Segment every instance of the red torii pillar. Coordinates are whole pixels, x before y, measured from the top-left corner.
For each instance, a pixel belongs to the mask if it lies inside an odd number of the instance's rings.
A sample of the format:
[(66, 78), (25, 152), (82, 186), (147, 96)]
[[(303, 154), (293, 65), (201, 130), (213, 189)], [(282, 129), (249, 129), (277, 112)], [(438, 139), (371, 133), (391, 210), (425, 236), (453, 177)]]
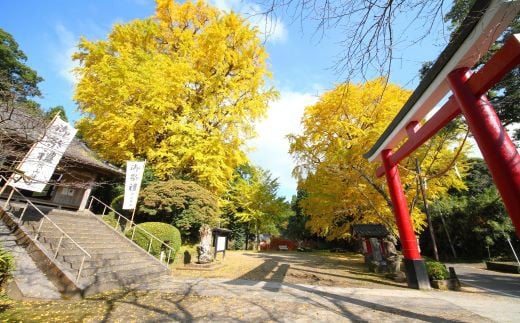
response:
[(507, 211), (516, 229), (517, 234), (520, 238), (520, 156), (515, 146), (511, 140), (506, 130), (501, 123), (493, 107), (490, 103), (485, 95), (475, 95), (467, 84), (467, 81), (471, 75), (469, 68), (462, 68), (451, 72), (448, 76), (448, 82), (455, 98), (457, 101), (470, 129), (473, 134), (505, 205)]
[(416, 238), (408, 209), (406, 198), (403, 192), (397, 165), (391, 165), (390, 158), (392, 154), (392, 149), (384, 149), (381, 153), (384, 168), (390, 195), (392, 202), (393, 210), (399, 232), (406, 271), (407, 283), (409, 287), (420, 289), (429, 289), (430, 285), (428, 276), (424, 261), (420, 255)]
[(376, 173), (380, 176), (386, 174), (390, 195), (402, 245), (407, 274), (408, 286), (421, 289), (428, 288), (429, 284), (423, 260), (420, 256), (404, 194), (402, 188), (397, 167), (400, 161), (410, 154), (423, 143), (434, 135), (437, 131), (462, 112), (489, 168), (498, 190), (502, 197), (508, 213), (516, 229), (517, 234), (520, 238), (520, 155), (517, 150), (484, 93), (509, 71), (520, 63), (520, 36), (514, 35), (490, 60), (481, 70), (472, 76), (469, 68), (457, 69), (448, 74), (447, 81), (452, 91), (453, 95), (439, 111), (425, 124), (421, 128), (416, 121), (410, 122), (406, 128), (408, 135), (408, 141), (399, 149), (394, 154), (391, 149), (386, 149), (381, 152), (383, 167), (379, 168)]

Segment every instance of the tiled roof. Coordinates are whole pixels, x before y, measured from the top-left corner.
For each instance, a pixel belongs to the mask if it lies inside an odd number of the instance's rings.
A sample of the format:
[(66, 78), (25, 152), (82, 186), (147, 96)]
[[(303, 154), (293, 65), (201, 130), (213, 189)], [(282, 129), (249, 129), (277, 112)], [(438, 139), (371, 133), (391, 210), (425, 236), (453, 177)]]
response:
[(385, 226), (381, 224), (356, 224), (352, 226), (352, 232), (354, 236), (365, 237), (384, 237), (389, 234), (389, 232)]
[[(0, 132), (18, 142), (30, 145), (41, 137), (49, 121), (29, 113), (23, 108), (13, 108), (8, 109), (4, 107), (0, 107)], [(103, 173), (111, 175), (125, 175), (122, 170), (102, 160), (80, 140), (75, 137), (65, 152), (64, 157), (65, 161), (84, 166), (89, 166)]]

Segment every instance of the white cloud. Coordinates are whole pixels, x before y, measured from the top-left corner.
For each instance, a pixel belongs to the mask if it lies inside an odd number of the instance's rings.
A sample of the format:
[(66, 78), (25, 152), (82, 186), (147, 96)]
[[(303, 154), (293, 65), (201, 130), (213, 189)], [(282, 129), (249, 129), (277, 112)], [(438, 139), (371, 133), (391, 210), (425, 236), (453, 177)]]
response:
[(228, 12), (233, 11), (240, 14), (249, 20), (249, 21), (253, 26), (257, 27), (261, 35), (267, 42), (278, 43), (282, 43), (286, 41), (288, 34), (287, 29), (281, 19), (263, 14), (261, 9), (258, 5), (242, 0), (213, 0), (211, 3), (221, 10)]
[(311, 94), (288, 91), (283, 91), (279, 100), (270, 104), (267, 119), (258, 123), (257, 127), (258, 137), (250, 141), (248, 144), (256, 149), (248, 154), (253, 163), (265, 169), (270, 170), (274, 177), (277, 177), (280, 185), (279, 194), (285, 196), (289, 199), (292, 195), (296, 193), (296, 180), (291, 176), (295, 164), (289, 152), (289, 143), (286, 136), (292, 133), (294, 134), (301, 133), (302, 128), (300, 123), (305, 107), (316, 102), (317, 97)]
[(244, 3), (240, 0), (213, 0), (213, 5), (220, 9), (221, 10), (228, 12), (234, 9), (234, 8), (238, 8)]
[(77, 49), (77, 42), (80, 40), (75, 35), (62, 24), (58, 23), (55, 28), (56, 33), (58, 38), (58, 42), (57, 47), (54, 55), (55, 59), (54, 62), (57, 67), (59, 75), (61, 76), (72, 84), (76, 84), (78, 80), (76, 76), (73, 72), (73, 69), (78, 66), (78, 62), (72, 60), (72, 55)]

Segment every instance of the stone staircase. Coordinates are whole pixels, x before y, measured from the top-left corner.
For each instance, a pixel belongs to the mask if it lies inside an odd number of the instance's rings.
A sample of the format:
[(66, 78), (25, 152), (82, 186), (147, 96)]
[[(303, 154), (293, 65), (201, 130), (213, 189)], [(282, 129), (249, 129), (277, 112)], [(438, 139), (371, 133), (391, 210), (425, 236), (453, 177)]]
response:
[[(168, 274), (167, 267), (145, 251), (106, 224), (89, 211), (75, 212), (48, 208), (42, 210), (49, 218), (89, 253), (89, 257), (68, 239), (59, 239), (64, 235), (47, 220), (42, 220), (42, 216), (37, 212), (29, 209), (24, 213), (21, 227), (17, 222), (22, 210), (14, 205), (8, 214), (2, 215), (2, 219), (14, 232), (17, 238), (17, 243), (26, 246), (35, 251), (30, 253), (36, 262), (58, 287), (64, 293), (79, 293), (83, 296), (114, 289), (130, 288), (134, 285), (160, 278)], [(39, 228), (40, 232), (37, 239), (28, 239), (35, 236)], [(81, 267), (80, 277), (77, 276)]]

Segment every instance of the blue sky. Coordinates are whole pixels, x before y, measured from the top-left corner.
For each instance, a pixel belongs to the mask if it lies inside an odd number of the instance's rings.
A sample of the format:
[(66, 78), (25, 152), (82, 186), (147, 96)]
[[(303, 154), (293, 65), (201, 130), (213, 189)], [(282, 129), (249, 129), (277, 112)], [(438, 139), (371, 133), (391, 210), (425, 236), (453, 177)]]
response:
[[(293, 164), (292, 158), (287, 153), (288, 145), (285, 135), (300, 131), (299, 121), (305, 106), (313, 103), (319, 95), (344, 79), (344, 75), (338, 75), (333, 69), (333, 64), (343, 49), (340, 43), (343, 34), (341, 29), (328, 29), (325, 34), (315, 33), (315, 25), (310, 21), (301, 21), (288, 16), (278, 16), (276, 22), (270, 26), (266, 44), (271, 70), (274, 76), (273, 83), (280, 92), (280, 100), (271, 104), (268, 118), (258, 124), (259, 136), (249, 144), (257, 148), (249, 154), (254, 163), (270, 170), (280, 183), (280, 195), (289, 197), (295, 193), (296, 184), (291, 175)], [(27, 64), (37, 71), (45, 80), (40, 86), (44, 97), (38, 100), (45, 109), (59, 104), (64, 106), (70, 119), (75, 120), (79, 117), (72, 99), (74, 80), (70, 70), (75, 66), (70, 58), (81, 35), (90, 40), (105, 39), (114, 23), (121, 23), (153, 15), (155, 4), (150, 0), (67, 0), (20, 0), (16, 1), (3, 1), (0, 9), (0, 27), (12, 34), (28, 57)], [(428, 37), (417, 43), (412, 41), (416, 35), (413, 28), (401, 34), (400, 45), (395, 50), (399, 60), (395, 62), (390, 81), (413, 90), (418, 83), (418, 71), (422, 62), (435, 59), (447, 43), (447, 34), (439, 23), (434, 25)], [(247, 15), (255, 10), (255, 6), (244, 0), (212, 0), (211, 2), (223, 10), (233, 10)], [(250, 18), (253, 24), (265, 26), (259, 17)], [(404, 27), (405, 16), (403, 21), (397, 23)]]

